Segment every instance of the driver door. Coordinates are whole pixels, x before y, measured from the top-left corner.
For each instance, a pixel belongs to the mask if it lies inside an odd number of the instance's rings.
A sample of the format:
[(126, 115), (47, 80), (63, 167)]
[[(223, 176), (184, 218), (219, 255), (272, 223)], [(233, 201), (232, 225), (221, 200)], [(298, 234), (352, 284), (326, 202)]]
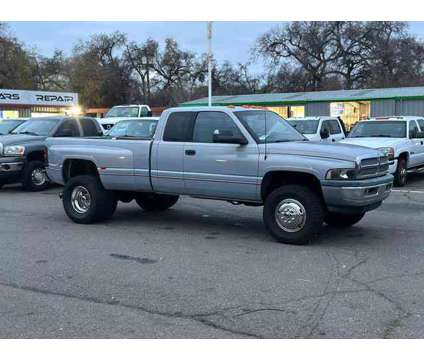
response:
[(257, 200), (259, 152), (257, 143), (248, 138), (248, 145), (222, 143), (214, 143), (213, 134), (231, 134), (243, 136), (235, 122), (228, 114), (218, 111), (200, 111), (195, 120), (191, 142), (186, 142), (184, 148), (184, 174), (185, 192), (190, 195), (213, 198), (224, 198), (244, 200)]

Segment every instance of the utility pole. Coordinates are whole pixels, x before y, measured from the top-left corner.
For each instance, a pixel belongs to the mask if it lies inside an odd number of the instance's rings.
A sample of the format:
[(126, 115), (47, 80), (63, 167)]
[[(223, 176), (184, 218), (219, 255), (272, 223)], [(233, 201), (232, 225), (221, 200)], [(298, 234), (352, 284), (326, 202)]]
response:
[(212, 23), (210, 20), (207, 24), (207, 28), (208, 46), (208, 106), (211, 107), (212, 105), (212, 43)]

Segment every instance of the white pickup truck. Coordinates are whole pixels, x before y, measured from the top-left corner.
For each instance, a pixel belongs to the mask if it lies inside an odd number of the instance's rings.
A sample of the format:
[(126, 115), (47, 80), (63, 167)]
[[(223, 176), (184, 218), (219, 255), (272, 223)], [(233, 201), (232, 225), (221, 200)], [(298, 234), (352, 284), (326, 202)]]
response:
[(395, 186), (404, 186), (407, 182), (407, 176), (409, 171), (414, 171), (424, 167), (424, 117), (406, 116), (400, 116), (398, 117), (387, 117), (373, 118), (358, 122), (352, 130), (347, 138), (341, 141), (341, 143), (359, 145), (382, 150), (389, 157), (390, 163), (389, 172), (395, 175)]
[(340, 119), (336, 117), (326, 117), (315, 117), (293, 118), (289, 118), (287, 121), (301, 133), (311, 141), (334, 142), (340, 141), (346, 137), (344, 126)]
[(147, 105), (120, 105), (112, 107), (106, 114), (104, 118), (99, 119), (99, 122), (105, 130), (109, 130), (118, 122), (122, 120), (127, 120), (133, 118), (144, 118), (151, 117), (152, 113), (151, 108)]

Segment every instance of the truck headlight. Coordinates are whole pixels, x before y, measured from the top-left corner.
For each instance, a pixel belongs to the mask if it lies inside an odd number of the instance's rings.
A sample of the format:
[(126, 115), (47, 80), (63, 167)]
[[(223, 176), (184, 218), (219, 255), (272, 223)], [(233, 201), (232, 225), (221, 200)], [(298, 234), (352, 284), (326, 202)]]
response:
[(326, 177), (327, 180), (352, 180), (356, 178), (356, 169), (352, 168), (345, 169), (341, 168), (343, 169), (331, 169), (327, 172)]
[(388, 157), (389, 161), (393, 161), (394, 159), (395, 153), (394, 148), (390, 147), (382, 147), (377, 149), (381, 151), (385, 154), (384, 155)]
[(5, 146), (3, 152), (5, 156), (23, 156), (25, 152), (25, 147), (23, 146), (16, 145), (12, 146)]

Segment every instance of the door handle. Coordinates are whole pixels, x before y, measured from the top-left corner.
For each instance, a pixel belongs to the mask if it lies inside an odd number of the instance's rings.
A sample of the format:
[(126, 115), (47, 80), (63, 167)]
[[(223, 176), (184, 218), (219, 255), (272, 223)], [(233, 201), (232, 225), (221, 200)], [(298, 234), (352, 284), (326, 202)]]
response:
[(196, 151), (194, 150), (185, 150), (185, 154), (189, 156), (194, 156), (196, 153)]

